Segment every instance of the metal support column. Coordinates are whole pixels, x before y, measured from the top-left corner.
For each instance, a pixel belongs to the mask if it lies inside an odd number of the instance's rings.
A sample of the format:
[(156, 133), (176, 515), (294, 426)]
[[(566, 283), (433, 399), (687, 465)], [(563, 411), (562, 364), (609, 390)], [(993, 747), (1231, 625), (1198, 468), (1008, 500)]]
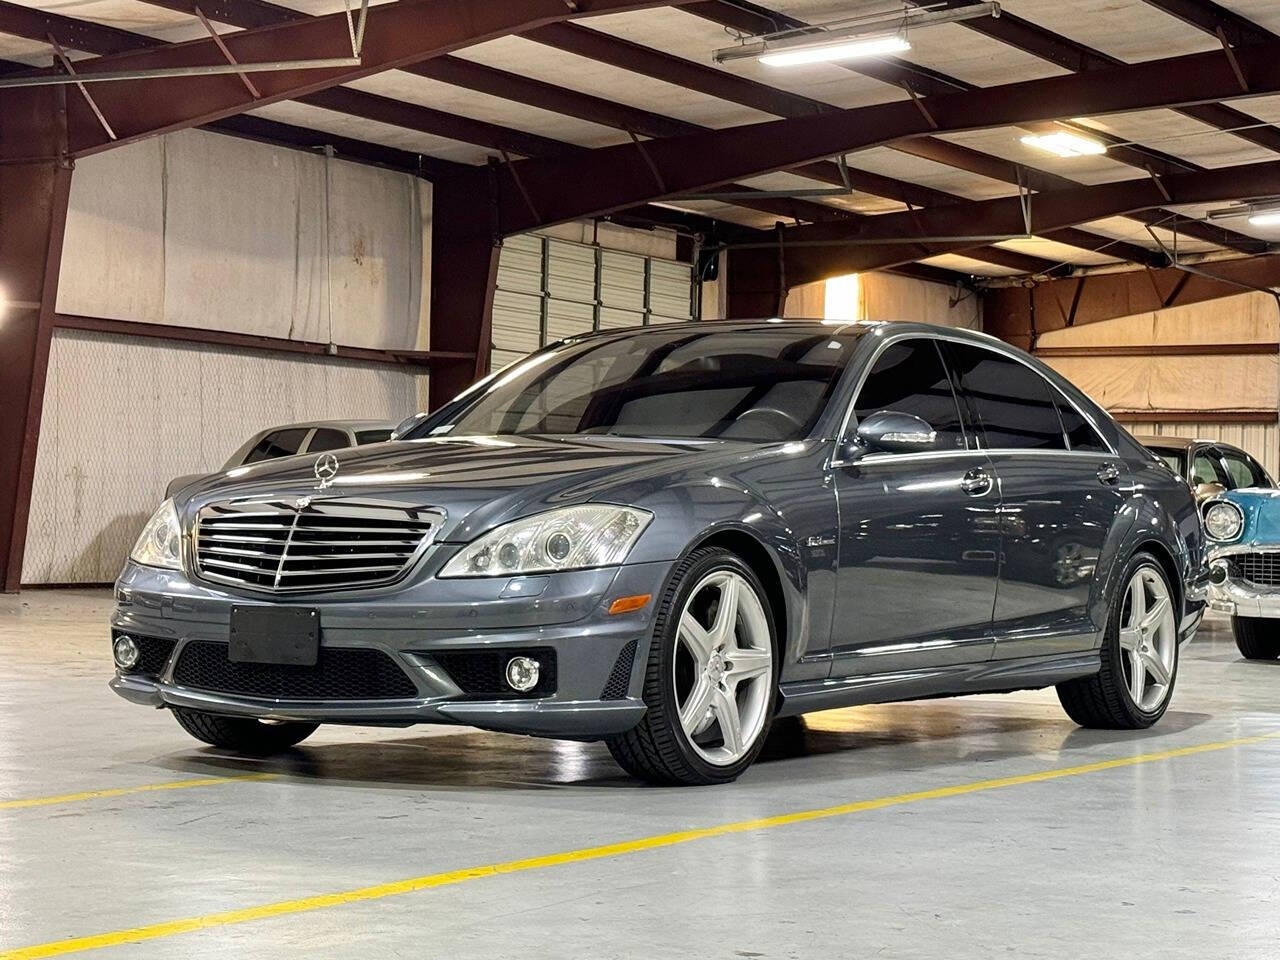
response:
[(730, 249), (722, 281), (727, 284), (726, 319), (745, 319), (781, 316), (785, 303), (786, 294), (777, 250), (763, 249)]
[(67, 151), (66, 87), (54, 87), (0, 97), (0, 155), (28, 157), (29, 161), (0, 164), (0, 590), (15, 592), (20, 582), (52, 330), (72, 167)]
[(497, 209), (492, 189), (496, 184), (486, 171), (436, 181), (433, 196), (430, 343), (431, 351), (457, 351), (469, 355), (469, 359), (432, 368), (429, 386), (429, 407), (435, 410), (489, 371), (493, 304), (501, 242), (498, 224), (486, 213)]

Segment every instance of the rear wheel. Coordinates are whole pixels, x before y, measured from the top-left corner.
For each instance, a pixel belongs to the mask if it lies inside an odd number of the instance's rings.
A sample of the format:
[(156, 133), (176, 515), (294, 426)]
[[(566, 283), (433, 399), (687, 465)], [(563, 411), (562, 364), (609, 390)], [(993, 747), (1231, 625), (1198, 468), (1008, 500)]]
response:
[(179, 724), (195, 738), (209, 744), (247, 754), (262, 755), (280, 752), (302, 741), (317, 729), (318, 724), (295, 722), (265, 722), (253, 718), (233, 717), (174, 707), (173, 712)]
[(737, 555), (716, 547), (698, 550), (680, 562), (665, 592), (656, 619), (642, 694), (649, 711), (635, 729), (606, 741), (613, 757), (630, 774), (656, 783), (709, 784), (733, 781), (754, 761), (763, 745), (774, 713), (777, 681), (773, 619), (766, 593), (753, 571)]
[(1068, 681), (1056, 687), (1061, 702), (1069, 717), (1082, 726), (1113, 729), (1141, 729), (1153, 725), (1165, 712), (1174, 687), (1178, 662), (1177, 616), (1172, 588), (1160, 564), (1148, 553), (1139, 553), (1131, 559), (1120, 581), (1125, 588), (1114, 597), (1101, 653), (1101, 670), (1094, 676)]
[(1233, 634), (1239, 651), (1245, 658), (1253, 660), (1275, 660), (1280, 657), (1280, 631), (1276, 622), (1267, 618), (1232, 616), (1231, 620)]

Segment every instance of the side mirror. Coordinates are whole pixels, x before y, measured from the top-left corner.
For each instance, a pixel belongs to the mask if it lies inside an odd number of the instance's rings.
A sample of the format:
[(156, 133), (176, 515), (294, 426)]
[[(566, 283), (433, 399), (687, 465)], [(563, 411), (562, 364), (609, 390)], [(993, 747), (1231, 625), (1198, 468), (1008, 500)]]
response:
[(929, 451), (937, 449), (937, 434), (928, 422), (914, 415), (885, 409), (870, 415), (859, 424), (856, 432), (857, 446), (866, 451), (878, 451), (894, 453), (908, 453)]
[(1196, 503), (1200, 504), (1213, 497), (1218, 496), (1226, 492), (1226, 487), (1220, 483), (1212, 482), (1206, 482), (1195, 485), (1193, 489), (1193, 493)]

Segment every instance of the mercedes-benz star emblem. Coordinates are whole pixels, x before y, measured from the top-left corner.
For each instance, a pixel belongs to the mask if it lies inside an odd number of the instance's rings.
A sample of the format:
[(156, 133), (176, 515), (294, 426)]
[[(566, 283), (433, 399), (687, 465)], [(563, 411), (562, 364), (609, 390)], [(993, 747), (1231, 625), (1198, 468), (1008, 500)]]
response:
[(339, 460), (332, 454), (325, 454), (317, 458), (314, 465), (314, 474), (318, 482), (317, 490), (324, 490), (332, 484), (339, 470)]

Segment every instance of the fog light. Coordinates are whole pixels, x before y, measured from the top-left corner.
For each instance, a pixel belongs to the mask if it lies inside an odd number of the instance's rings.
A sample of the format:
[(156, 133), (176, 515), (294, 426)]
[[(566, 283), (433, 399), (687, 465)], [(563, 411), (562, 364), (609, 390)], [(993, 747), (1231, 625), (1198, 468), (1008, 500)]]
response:
[(1228, 579), (1228, 570), (1226, 562), (1218, 561), (1211, 565), (1209, 575), (1211, 581), (1215, 584), (1222, 584)]
[(126, 635), (120, 635), (113, 643), (113, 654), (117, 666), (125, 670), (131, 669), (136, 666), (140, 658), (140, 651), (134, 640)]
[(507, 663), (505, 673), (507, 683), (513, 689), (519, 692), (527, 692), (533, 689), (538, 683), (540, 674), (540, 666), (537, 660), (522, 656), (518, 656), (513, 658)]

